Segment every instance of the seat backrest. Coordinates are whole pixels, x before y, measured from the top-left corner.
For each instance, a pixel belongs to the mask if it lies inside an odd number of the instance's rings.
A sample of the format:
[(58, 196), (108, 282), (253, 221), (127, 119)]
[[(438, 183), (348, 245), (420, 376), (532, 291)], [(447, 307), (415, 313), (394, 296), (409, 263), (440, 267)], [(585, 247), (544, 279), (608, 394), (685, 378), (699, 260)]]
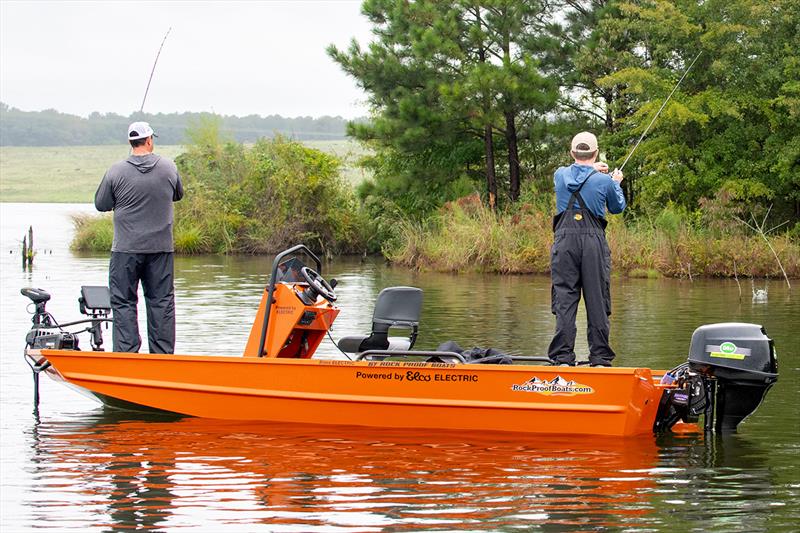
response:
[(386, 287), (379, 294), (376, 300), (373, 316), (373, 321), (371, 334), (361, 344), (358, 351), (363, 351), (371, 349), (387, 349), (389, 345), (388, 336), (390, 327), (405, 327), (411, 329), (409, 337), (411, 347), (416, 342), (422, 305), (422, 290), (416, 287)]
[(422, 290), (417, 287), (386, 287), (379, 294), (376, 300), (373, 316), (373, 333), (387, 331), (392, 326), (400, 326), (411, 327), (418, 326), (422, 307)]

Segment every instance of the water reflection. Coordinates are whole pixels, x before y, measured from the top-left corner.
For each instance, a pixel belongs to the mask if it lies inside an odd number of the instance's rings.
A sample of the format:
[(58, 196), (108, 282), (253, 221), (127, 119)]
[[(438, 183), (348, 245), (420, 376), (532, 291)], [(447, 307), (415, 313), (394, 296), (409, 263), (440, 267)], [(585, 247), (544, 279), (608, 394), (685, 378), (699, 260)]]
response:
[(111, 530), (126, 527), (242, 526), (251, 529), (258, 525), (270, 530), (313, 530), (344, 526), (365, 530), (435, 527), (464, 530), (505, 528), (522, 524), (600, 527), (646, 522), (653, 510), (650, 502), (656, 483), (658, 449), (652, 439), (595, 439), (591, 442), (510, 435), (483, 438), (452, 433), (425, 436), (410, 432), (226, 422), (197, 419), (165, 420), (128, 416), (99, 408), (84, 423), (44, 422), (38, 427), (32, 457), (37, 477), (51, 480), (55, 471), (64, 482), (53, 497), (53, 484), (34, 487), (32, 498), (51, 501), (44, 513), (49, 522), (66, 523), (78, 520)]
[(757, 531), (769, 529), (770, 522), (780, 523), (782, 519), (775, 513), (776, 509), (784, 507), (786, 494), (781, 494), (778, 476), (769, 466), (769, 447), (740, 435), (712, 435), (684, 438), (665, 436), (659, 440), (659, 453), (661, 464), (668, 469), (674, 469), (675, 475), (659, 481), (665, 486), (659, 492), (659, 497), (653, 502), (654, 506), (679, 511), (679, 521), (674, 525), (704, 523), (703, 529), (724, 531), (737, 530)]
[(768, 450), (742, 436), (704, 439), (699, 436), (668, 436), (658, 439), (593, 439), (589, 442), (566, 438), (534, 438), (523, 435), (476, 436), (449, 432), (424, 436), (414, 432), (249, 423), (137, 416), (98, 408), (80, 422), (45, 421), (34, 431), (32, 461), (35, 477), (47, 482), (32, 489), (31, 499), (48, 504), (34, 507), (32, 518), (60, 524), (81, 523), (111, 531), (129, 528), (201, 527), (218, 530), (237, 527), (249, 530), (310, 531), (343, 528), (362, 531), (438, 529), (460, 530), (521, 528), (573, 529), (649, 527), (698, 528), (706, 530), (763, 530), (792, 517), (771, 514), (783, 497), (767, 464)]

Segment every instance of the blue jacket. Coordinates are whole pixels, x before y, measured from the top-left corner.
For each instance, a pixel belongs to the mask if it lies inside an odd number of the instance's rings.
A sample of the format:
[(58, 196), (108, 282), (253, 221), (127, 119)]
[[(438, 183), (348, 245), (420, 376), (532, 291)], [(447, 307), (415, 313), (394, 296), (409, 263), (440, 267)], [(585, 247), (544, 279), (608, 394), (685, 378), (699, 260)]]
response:
[[(620, 185), (607, 174), (596, 172), (581, 190), (580, 194), (589, 210), (597, 217), (605, 218), (606, 206), (611, 214), (621, 213), (626, 208), (626, 202)], [(566, 209), (571, 194), (584, 182), (594, 169), (592, 166), (573, 164), (568, 167), (561, 167), (555, 172), (554, 179), (556, 198), (556, 210), (559, 214)], [(573, 208), (580, 208), (577, 200)]]

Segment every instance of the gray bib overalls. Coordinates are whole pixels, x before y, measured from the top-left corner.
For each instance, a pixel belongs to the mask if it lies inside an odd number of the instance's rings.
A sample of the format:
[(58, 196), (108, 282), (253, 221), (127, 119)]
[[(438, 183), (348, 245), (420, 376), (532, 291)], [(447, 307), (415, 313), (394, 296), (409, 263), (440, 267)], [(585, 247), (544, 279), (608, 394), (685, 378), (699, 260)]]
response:
[[(582, 291), (587, 314), (588, 328), (589, 360), (592, 365), (610, 366), (615, 355), (609, 344), (610, 286), (610, 252), (605, 236), (606, 221), (593, 214), (586, 206), (579, 191), (596, 171), (590, 175), (570, 197), (567, 208), (555, 216), (553, 222), (555, 236), (551, 254), (552, 312), (556, 317), (556, 330), (548, 351), (548, 356), (554, 364), (575, 364), (576, 314)], [(580, 207), (575, 209), (576, 200)]]

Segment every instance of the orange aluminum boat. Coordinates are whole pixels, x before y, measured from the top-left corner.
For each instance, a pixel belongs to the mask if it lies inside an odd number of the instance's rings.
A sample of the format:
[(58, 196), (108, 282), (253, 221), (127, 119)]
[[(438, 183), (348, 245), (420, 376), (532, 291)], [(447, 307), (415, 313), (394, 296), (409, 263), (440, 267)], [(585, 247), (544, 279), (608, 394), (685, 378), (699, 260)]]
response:
[[(81, 309), (90, 318), (59, 326), (44, 308), (49, 295), (40, 289), (22, 289), (37, 307), (27, 339), (26, 357), (34, 372), (38, 404), (38, 373), (43, 372), (110, 406), (136, 410), (151, 409), (199, 417), (222, 419), (381, 427), (621, 436), (659, 433), (698, 422), (702, 415), (706, 431), (731, 431), (758, 406), (768, 389), (778, 379), (774, 346), (761, 326), (750, 324), (718, 324), (702, 326), (693, 335), (689, 360), (669, 372), (640, 368), (551, 367), (545, 358), (484, 354), (476, 356), (456, 351), (414, 351), (422, 291), (408, 287), (387, 288), (378, 297), (371, 335), (341, 339), (338, 344), (348, 358), (331, 360), (312, 357), (338, 314), (334, 286), (319, 275), (323, 264), (309, 249), (300, 244), (277, 255), (242, 357), (203, 355), (163, 355), (103, 352), (100, 326), (107, 318), (110, 307), (105, 287), (82, 287)], [(93, 350), (79, 351), (76, 335), (65, 328), (86, 322)], [(409, 338), (388, 337), (390, 328), (410, 328)], [(316, 271), (305, 266), (298, 256), (309, 256), (316, 264)]]

